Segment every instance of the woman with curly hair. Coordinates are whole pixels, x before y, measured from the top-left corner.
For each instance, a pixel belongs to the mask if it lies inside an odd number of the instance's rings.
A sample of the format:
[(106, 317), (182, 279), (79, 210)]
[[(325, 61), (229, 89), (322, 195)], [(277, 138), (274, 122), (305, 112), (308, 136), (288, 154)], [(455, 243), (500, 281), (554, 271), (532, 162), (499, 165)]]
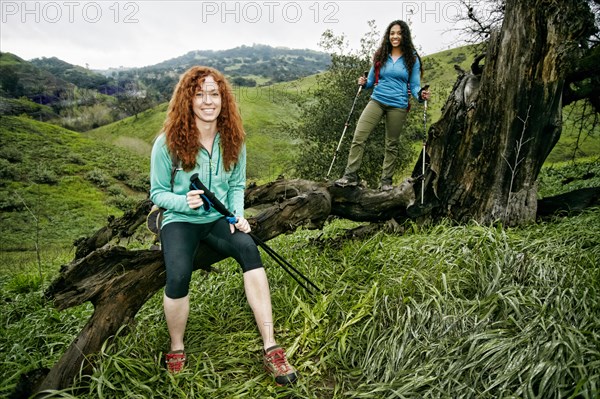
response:
[(410, 93), (421, 102), (429, 99), (430, 92), (421, 88), (422, 66), (418, 55), (413, 45), (409, 27), (404, 21), (397, 20), (390, 23), (386, 30), (381, 43), (373, 58), (373, 64), (367, 78), (361, 76), (358, 80), (358, 84), (366, 88), (374, 87), (370, 100), (360, 116), (355, 130), (346, 168), (343, 177), (337, 180), (335, 184), (342, 187), (349, 186), (356, 186), (359, 181), (358, 173), (364, 152), (365, 144), (371, 132), (385, 114), (386, 129), (384, 157), (380, 188), (385, 191), (393, 189), (392, 180), (396, 168), (399, 146), (399, 137), (405, 126), (409, 103)]
[[(257, 247), (249, 235), (250, 225), (243, 215), (246, 163), (245, 134), (238, 108), (229, 83), (221, 73), (213, 68), (197, 66), (186, 71), (175, 88), (168, 110), (162, 133), (157, 138), (153, 146), (151, 158), (151, 199), (156, 205), (165, 209), (160, 236), (166, 270), (166, 283), (163, 300), (165, 316), (170, 337), (170, 351), (166, 355), (166, 364), (169, 371), (175, 373), (181, 371), (185, 364), (184, 335), (190, 308), (189, 287), (195, 261), (219, 254), (223, 257), (232, 257), (241, 265), (246, 296), (255, 318), (263, 343), (265, 367), (274, 375), (278, 384), (288, 384), (297, 379), (296, 371), (287, 361), (284, 350), (275, 343), (269, 285)], [(190, 177), (196, 173), (209, 190), (237, 216), (237, 222), (231, 224), (220, 214), (211, 208), (205, 210), (201, 190), (190, 190)]]

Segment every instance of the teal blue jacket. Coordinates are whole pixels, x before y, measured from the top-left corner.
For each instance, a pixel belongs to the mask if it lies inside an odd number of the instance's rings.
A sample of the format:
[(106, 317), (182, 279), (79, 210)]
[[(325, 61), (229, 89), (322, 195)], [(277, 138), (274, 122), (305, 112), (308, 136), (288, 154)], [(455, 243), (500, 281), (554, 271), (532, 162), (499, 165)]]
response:
[(205, 212), (203, 208), (191, 209), (187, 203), (186, 194), (190, 189), (190, 178), (194, 173), (198, 173), (201, 180), (231, 212), (243, 217), (244, 207), (244, 193), (246, 181), (246, 149), (244, 144), (238, 158), (238, 162), (228, 171), (224, 169), (218, 132), (213, 143), (212, 156), (203, 147), (199, 151), (194, 169), (188, 172), (178, 168), (176, 173), (172, 192), (170, 183), (171, 177), (172, 160), (166, 142), (166, 137), (163, 132), (154, 142), (151, 155), (150, 182), (151, 186), (150, 195), (152, 202), (158, 206), (167, 209), (164, 213), (163, 226), (172, 222), (206, 223), (213, 222), (223, 216), (213, 209)]
[[(398, 108), (406, 109), (409, 103), (408, 88), (409, 82), (412, 96), (420, 101), (418, 94), (421, 89), (420, 74), (420, 63), (418, 58), (416, 59), (410, 77), (402, 55), (395, 63), (389, 54), (387, 62), (381, 66), (379, 74), (379, 80), (372, 93), (371, 98), (382, 104)], [(365, 86), (366, 89), (373, 87), (375, 80), (375, 69), (373, 65), (369, 72)]]

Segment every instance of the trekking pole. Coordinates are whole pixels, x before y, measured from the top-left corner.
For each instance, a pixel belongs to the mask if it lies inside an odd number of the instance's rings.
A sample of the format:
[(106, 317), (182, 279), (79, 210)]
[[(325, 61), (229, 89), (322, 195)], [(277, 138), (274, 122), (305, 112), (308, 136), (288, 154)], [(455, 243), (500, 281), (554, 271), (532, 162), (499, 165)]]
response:
[[(208, 210), (212, 207), (225, 217), (230, 224), (235, 224), (237, 221), (237, 217), (230, 211), (224, 205), (199, 179), (197, 172), (190, 177), (190, 189), (203, 190), (204, 192), (201, 196), (203, 200), (203, 209)], [(253, 233), (248, 233), (255, 243), (263, 248), (267, 254), (281, 266), (297, 283), (311, 294), (313, 292), (297, 278), (298, 277), (291, 272), (291, 269), (310, 285), (323, 294), (324, 292), (303, 274), (295, 268), (279, 254), (269, 247), (266, 243)]]
[(303, 279), (311, 286), (321, 293), (323, 294), (326, 293), (322, 290), (293, 266), (279, 254), (270, 247), (261, 239), (253, 233), (251, 232), (247, 234), (249, 234), (259, 246), (260, 246), (290, 275), (297, 283), (311, 294), (313, 292), (299, 280), (289, 269), (293, 270), (299, 276)]
[[(425, 178), (425, 170), (426, 160), (425, 162), (426, 154), (426, 149), (427, 131), (426, 127), (427, 117), (427, 100), (424, 100), (423, 120), (424, 122), (424, 131), (422, 159), (422, 174), (421, 197), (421, 204), (425, 203), (424, 202)], [(421, 89), (426, 90), (430, 87), (427, 85)]]
[[(363, 86), (359, 84), (358, 90), (355, 96), (351, 109), (344, 125), (344, 128), (342, 134), (335, 150), (333, 159), (330, 166), (325, 179), (328, 179), (337, 156), (342, 142), (347, 129), (348, 128), (350, 119), (355, 107), (358, 98), (362, 90)], [(366, 79), (369, 71), (365, 71), (363, 74)]]

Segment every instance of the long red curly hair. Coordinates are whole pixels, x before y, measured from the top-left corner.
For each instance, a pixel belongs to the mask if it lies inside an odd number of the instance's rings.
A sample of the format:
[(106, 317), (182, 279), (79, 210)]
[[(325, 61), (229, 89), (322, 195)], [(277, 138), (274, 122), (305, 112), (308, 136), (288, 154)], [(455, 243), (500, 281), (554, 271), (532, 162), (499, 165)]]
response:
[(221, 140), (221, 148), (225, 170), (229, 171), (237, 162), (245, 137), (242, 121), (230, 84), (222, 73), (213, 68), (204, 66), (196, 66), (187, 70), (181, 77), (174, 90), (173, 95), (170, 101), (163, 129), (166, 135), (166, 140), (170, 153), (181, 161), (183, 169), (190, 172), (196, 164), (196, 159), (200, 146), (193, 108), (193, 99), (207, 76), (212, 76), (218, 86), (222, 102), (221, 111), (217, 119), (217, 127)]

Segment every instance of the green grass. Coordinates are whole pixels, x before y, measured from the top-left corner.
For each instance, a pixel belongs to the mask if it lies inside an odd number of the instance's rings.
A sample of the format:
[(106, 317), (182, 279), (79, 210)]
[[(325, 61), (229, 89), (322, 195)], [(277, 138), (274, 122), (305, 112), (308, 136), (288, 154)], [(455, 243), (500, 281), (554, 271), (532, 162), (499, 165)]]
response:
[[(195, 273), (191, 287), (192, 305), (186, 336), (189, 365), (181, 375), (170, 377), (161, 365), (162, 353), (169, 345), (161, 303), (162, 292), (154, 296), (140, 311), (130, 333), (122, 332), (96, 355), (93, 375), (77, 380), (77, 392), (63, 391), (49, 397), (146, 397), (232, 398), (236, 397), (337, 398), (455, 397), (476, 398), (517, 397), (530, 398), (597, 397), (600, 379), (600, 233), (600, 209), (516, 229), (493, 226), (441, 224), (430, 228), (409, 224), (403, 237), (379, 233), (363, 241), (349, 241), (340, 245), (319, 241), (320, 232), (302, 230), (273, 240), (270, 245), (327, 291), (327, 295), (309, 296), (279, 267), (265, 257), (271, 287), (277, 337), (302, 376), (297, 385), (278, 389), (261, 368), (260, 339), (243, 292), (241, 275), (236, 264), (226, 260), (218, 266), (222, 273)], [(3, 308), (0, 316), (4, 330), (0, 346), (6, 359), (0, 371), (0, 393), (8, 393), (15, 383), (17, 372), (54, 364), (91, 311), (87, 306), (58, 313), (40, 300), (39, 284), (19, 276), (37, 273), (35, 262), (24, 265), (21, 273), (2, 278)], [(338, 220), (328, 225), (320, 240), (333, 239), (349, 224)], [(46, 271), (42, 286), (46, 286), (55, 272)], [(50, 270), (65, 260), (61, 257), (45, 267)]]
[(0, 246), (1, 251), (32, 250), (37, 242), (49, 246), (70, 246), (75, 239), (92, 233), (106, 223), (107, 217), (113, 215), (120, 216), (122, 212), (147, 196), (149, 159), (131, 154), (127, 151), (83, 137), (78, 133), (23, 117), (8, 117), (4, 116), (0, 127), (1, 159), (0, 211), (2, 239)]

